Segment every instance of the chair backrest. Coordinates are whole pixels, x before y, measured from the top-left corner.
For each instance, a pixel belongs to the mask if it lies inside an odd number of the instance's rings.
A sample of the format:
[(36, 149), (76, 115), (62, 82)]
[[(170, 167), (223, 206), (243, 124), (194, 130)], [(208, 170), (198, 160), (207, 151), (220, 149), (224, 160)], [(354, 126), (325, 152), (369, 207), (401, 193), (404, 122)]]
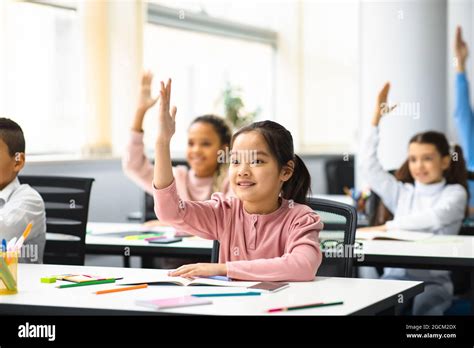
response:
[(354, 156), (350, 156), (346, 159), (342, 158), (330, 159), (326, 161), (325, 166), (325, 170), (327, 186), (327, 194), (344, 194), (344, 187), (350, 188), (354, 187)]
[(353, 277), (353, 263), (356, 256), (354, 247), (357, 224), (357, 211), (353, 206), (330, 200), (314, 198), (310, 198), (308, 203), (311, 208), (320, 216), (325, 228), (320, 233), (320, 241), (334, 240), (341, 243), (335, 248), (329, 249), (321, 249), (323, 256), (323, 261), (317, 274), (321, 276)]
[(468, 171), (468, 180), (470, 181), (474, 181), (474, 172), (470, 171)]
[(211, 262), (214, 263), (218, 263), (219, 259), (219, 251), (220, 245), (219, 241), (215, 240), (213, 242), (213, 246), (211, 256)]
[[(384, 224), (387, 221), (393, 219), (393, 214), (386, 208), (381, 199), (379, 195), (378, 195), (372, 190), (370, 196), (366, 203), (365, 212), (369, 226), (375, 226)], [(396, 170), (387, 170), (391, 175), (395, 174)]]
[(84, 265), (85, 249), (86, 228), (88, 217), (89, 205), (91, 189), (94, 179), (90, 178), (67, 177), (53, 176), (27, 176), (23, 175), (18, 177), (22, 184), (28, 184), (38, 192), (45, 201), (47, 237), (44, 256), (44, 263), (55, 264)]
[[(471, 275), (469, 271), (465, 270), (458, 270), (460, 269), (451, 271), (451, 280), (453, 284), (453, 291), (454, 295), (461, 295), (465, 294), (469, 291), (472, 291), (471, 279)], [(459, 231), (459, 235), (465, 235), (474, 236), (474, 220), (471, 218), (467, 218), (463, 223)], [(474, 172), (468, 171), (468, 181), (474, 181)]]
[[(154, 211), (154, 202), (153, 197), (149, 194), (145, 192), (144, 195), (143, 216), (143, 221), (155, 220), (157, 219), (156, 215)], [(184, 160), (173, 160), (172, 162), (172, 166), (183, 165), (189, 167), (188, 163)]]
[[(474, 218), (470, 217), (471, 218), (466, 219), (463, 224), (462, 226), (459, 234), (462, 235), (469, 235), (474, 236)], [(474, 181), (474, 172), (468, 171), (468, 181)], [(473, 193), (474, 192), (470, 192), (471, 196)]]
[[(322, 234), (329, 239), (342, 241), (343, 251), (354, 250), (355, 235), (357, 226), (357, 212), (355, 208), (349, 205), (329, 200), (310, 198), (309, 205), (315, 212), (319, 214), (325, 225), (324, 229), (320, 234), (320, 239)], [(343, 257), (328, 258), (323, 256), (323, 262), (317, 274), (320, 276), (327, 276), (350, 277), (353, 275), (353, 261), (356, 255), (345, 255), (344, 253)], [(214, 241), (211, 256), (211, 262), (217, 263), (219, 258), (219, 248), (220, 246), (218, 241)]]

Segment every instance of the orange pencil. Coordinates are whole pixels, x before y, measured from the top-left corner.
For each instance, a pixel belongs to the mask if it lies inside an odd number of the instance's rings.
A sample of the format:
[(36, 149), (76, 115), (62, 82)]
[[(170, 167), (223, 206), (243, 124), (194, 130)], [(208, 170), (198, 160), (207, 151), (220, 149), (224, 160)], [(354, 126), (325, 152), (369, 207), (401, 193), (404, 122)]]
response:
[[(32, 223), (30, 222), (25, 229), (22, 235), (17, 241), (13, 247), (12, 251), (16, 252), (19, 251), (23, 244), (26, 239), (31, 231), (32, 227)], [(6, 260), (8, 266), (11, 262), (11, 256), (8, 256), (8, 252)]]
[(32, 227), (32, 223), (30, 222), (25, 229), (22, 235), (24, 239), (25, 240), (26, 240), (28, 236), (31, 231)]
[(100, 294), (104, 294), (118, 292), (132, 290), (146, 288), (148, 287), (148, 284), (141, 284), (139, 285), (127, 287), (113, 288), (114, 289), (101, 290), (94, 293), (98, 295)]

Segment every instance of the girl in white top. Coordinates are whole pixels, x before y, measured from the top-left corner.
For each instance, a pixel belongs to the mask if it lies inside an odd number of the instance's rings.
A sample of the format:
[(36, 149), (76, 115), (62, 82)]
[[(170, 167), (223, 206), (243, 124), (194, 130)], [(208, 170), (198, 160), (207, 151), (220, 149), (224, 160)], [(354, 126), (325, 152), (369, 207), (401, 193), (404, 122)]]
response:
[[(467, 171), (461, 148), (456, 146), (451, 159), (450, 147), (444, 134), (432, 131), (417, 134), (409, 141), (408, 158), (394, 176), (384, 170), (377, 157), (377, 151), (379, 139), (379, 131), (378, 127), (381, 117), (393, 109), (387, 106), (387, 97), (390, 86), (388, 82), (379, 94), (371, 129), (361, 150), (361, 166), (368, 184), (375, 193), (380, 196), (384, 205), (395, 217), (383, 225), (359, 230), (380, 230), (385, 231), (395, 229), (414, 230), (446, 235), (458, 233), (467, 211), (468, 192), (467, 187)], [(453, 289), (449, 271), (385, 268), (382, 279), (416, 280), (425, 282), (425, 291), (414, 298), (412, 310), (413, 315), (442, 315), (451, 304)]]

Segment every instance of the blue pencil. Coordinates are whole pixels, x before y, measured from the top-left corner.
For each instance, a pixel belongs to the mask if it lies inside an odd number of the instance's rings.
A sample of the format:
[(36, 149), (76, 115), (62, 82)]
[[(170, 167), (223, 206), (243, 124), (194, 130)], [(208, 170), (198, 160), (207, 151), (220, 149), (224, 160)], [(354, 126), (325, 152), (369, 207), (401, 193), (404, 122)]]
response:
[(239, 292), (237, 293), (220, 293), (200, 294), (194, 294), (191, 296), (196, 297), (222, 297), (241, 296), (258, 296), (262, 294), (259, 292)]

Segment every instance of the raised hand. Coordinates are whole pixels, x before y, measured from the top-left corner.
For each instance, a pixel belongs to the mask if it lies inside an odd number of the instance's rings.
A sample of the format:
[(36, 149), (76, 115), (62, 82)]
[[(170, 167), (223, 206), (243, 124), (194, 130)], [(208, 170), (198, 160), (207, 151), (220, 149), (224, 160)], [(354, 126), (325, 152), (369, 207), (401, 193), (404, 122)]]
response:
[(455, 45), (454, 44), (455, 53), (457, 60), (456, 65), (457, 71), (462, 72), (464, 72), (465, 68), (465, 62), (468, 56), (468, 49), (467, 45), (465, 41), (463, 41), (462, 34), (462, 30), (460, 26), (458, 26), (456, 30)]
[(377, 101), (375, 109), (374, 116), (372, 120), (372, 125), (377, 126), (378, 126), (379, 123), (382, 116), (389, 113), (395, 108), (398, 106), (396, 105), (390, 107), (388, 104), (387, 99), (390, 88), (390, 84), (391, 83), (387, 82), (379, 93), (377, 99)]
[(152, 107), (156, 103), (159, 98), (158, 95), (155, 99), (151, 95), (151, 85), (153, 77), (152, 73), (149, 71), (143, 74), (142, 77), (139, 96), (138, 103), (135, 115), (132, 125), (132, 130), (138, 132), (142, 132), (143, 122), (145, 115), (148, 109)]
[(155, 105), (160, 96), (153, 98), (151, 95), (151, 86), (153, 78), (153, 74), (149, 71), (143, 74), (142, 76), (140, 92), (138, 102), (138, 108), (144, 112), (146, 112), (150, 108)]
[(175, 120), (177, 109), (174, 105), (170, 110), (171, 84), (171, 79), (168, 79), (166, 86), (161, 80), (160, 87), (160, 93), (159, 122), (159, 129), (157, 139), (160, 142), (169, 143), (171, 139), (175, 132)]
[(171, 164), (170, 141), (175, 131), (175, 120), (177, 109), (173, 106), (170, 110), (171, 80), (169, 79), (165, 87), (163, 82), (160, 83), (160, 99), (158, 123), (158, 133), (155, 145), (155, 159), (153, 184), (158, 190), (169, 186), (174, 179)]

